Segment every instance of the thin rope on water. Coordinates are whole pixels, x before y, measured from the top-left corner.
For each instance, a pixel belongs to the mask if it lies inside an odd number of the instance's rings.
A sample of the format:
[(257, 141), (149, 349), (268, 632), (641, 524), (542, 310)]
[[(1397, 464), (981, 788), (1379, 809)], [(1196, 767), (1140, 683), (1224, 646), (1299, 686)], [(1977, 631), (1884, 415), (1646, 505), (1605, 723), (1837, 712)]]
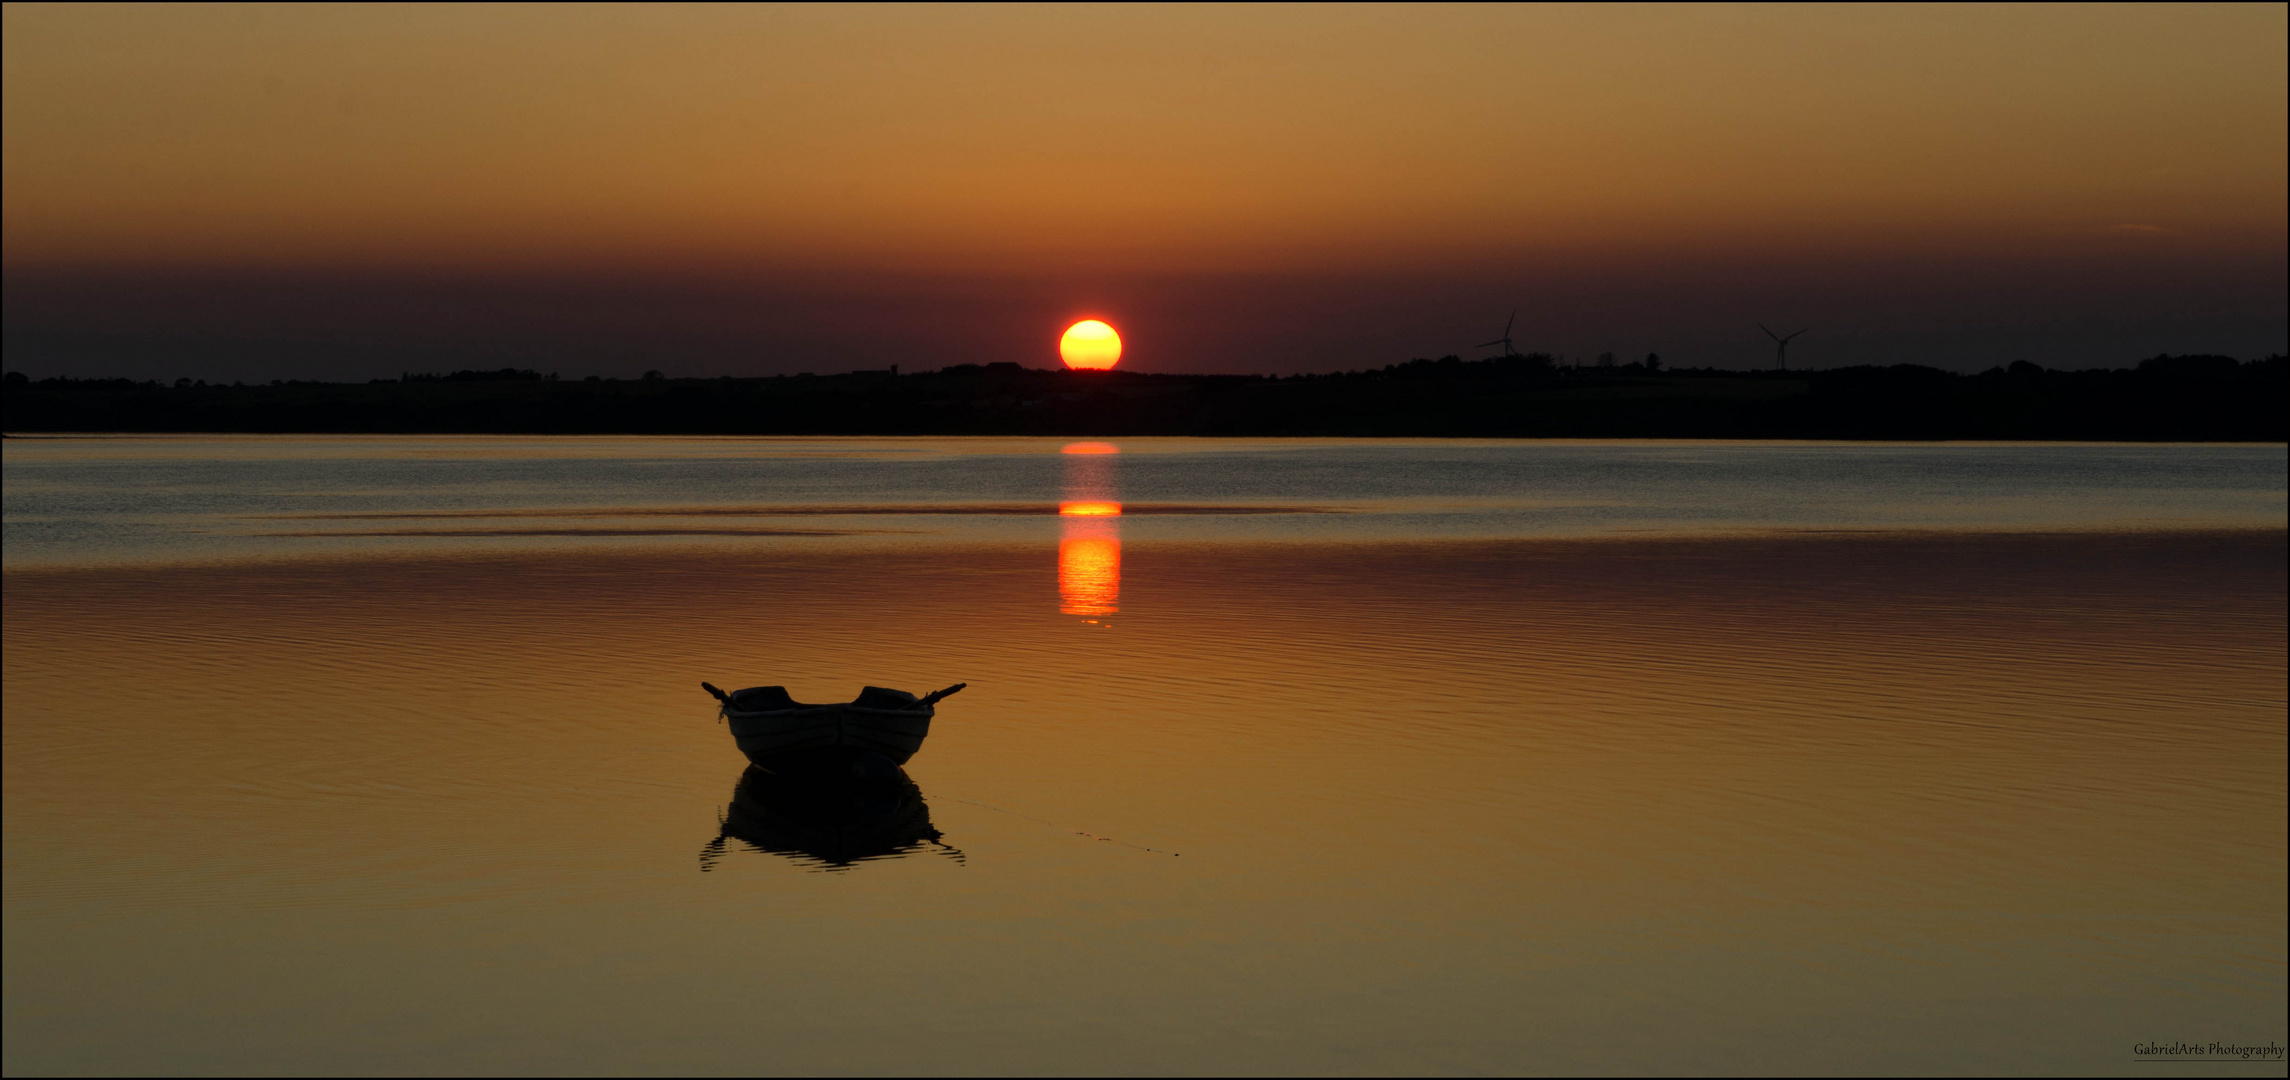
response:
[(963, 803), (1018, 817), (1093, 840), (1112, 843), (1145, 852), (1181, 857), (1181, 853), (1141, 845), (1064, 826), (1057, 823), (1019, 812), (973, 800), (951, 797), (948, 801)]

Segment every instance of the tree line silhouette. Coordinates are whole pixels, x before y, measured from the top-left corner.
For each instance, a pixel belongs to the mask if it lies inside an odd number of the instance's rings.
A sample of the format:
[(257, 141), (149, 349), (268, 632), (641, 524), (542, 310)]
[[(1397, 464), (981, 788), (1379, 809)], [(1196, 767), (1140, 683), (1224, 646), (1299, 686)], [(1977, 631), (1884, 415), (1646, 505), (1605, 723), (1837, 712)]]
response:
[(5, 376), (3, 427), (9, 432), (843, 434), (1657, 437), (1885, 439), (2284, 440), (2284, 357), (2243, 362), (2219, 355), (2162, 355), (2119, 369), (2051, 370), (2023, 361), (1971, 375), (1914, 365), (1761, 372), (1667, 368), (1657, 354), (1626, 362), (1606, 353), (1588, 365), (1564, 365), (1548, 354), (1526, 352), (1470, 362), (1455, 356), (1407, 361), (1377, 369), (1296, 376), (1233, 376), (1034, 370), (1015, 364), (959, 365), (926, 372), (723, 378), (562, 379), (532, 369), (466, 370), (360, 383), (276, 382), (260, 385)]

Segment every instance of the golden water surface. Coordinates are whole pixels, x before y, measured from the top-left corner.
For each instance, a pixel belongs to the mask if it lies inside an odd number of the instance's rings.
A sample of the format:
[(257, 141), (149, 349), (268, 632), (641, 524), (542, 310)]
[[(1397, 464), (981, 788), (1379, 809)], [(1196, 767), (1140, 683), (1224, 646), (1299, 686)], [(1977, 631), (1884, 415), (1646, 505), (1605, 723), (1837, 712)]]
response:
[[(2142, 1072), (2141, 1043), (2284, 1041), (2286, 534), (2279, 528), (1278, 542), (1125, 538), (1129, 513), (1064, 514), (1032, 541), (357, 552), (283, 559), (12, 568), (5, 578), (5, 1072), (421, 1072)], [(867, 685), (970, 688), (942, 703), (896, 831), (819, 841), (756, 800), (700, 680), (836, 701)], [(1048, 503), (1119, 502), (1069, 472)], [(2280, 1059), (2172, 1071), (2282, 1074)]]

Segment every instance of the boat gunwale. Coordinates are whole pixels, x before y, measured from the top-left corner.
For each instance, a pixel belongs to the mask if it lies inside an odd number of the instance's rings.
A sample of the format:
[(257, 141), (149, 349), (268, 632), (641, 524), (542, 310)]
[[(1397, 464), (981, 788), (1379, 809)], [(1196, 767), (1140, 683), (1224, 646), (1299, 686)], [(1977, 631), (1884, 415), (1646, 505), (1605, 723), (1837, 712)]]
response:
[(822, 705), (801, 705), (792, 709), (752, 710), (739, 710), (725, 704), (718, 710), (724, 718), (753, 719), (826, 714), (912, 718), (917, 717), (931, 717), (935, 715), (935, 705), (917, 709), (882, 709), (838, 703)]

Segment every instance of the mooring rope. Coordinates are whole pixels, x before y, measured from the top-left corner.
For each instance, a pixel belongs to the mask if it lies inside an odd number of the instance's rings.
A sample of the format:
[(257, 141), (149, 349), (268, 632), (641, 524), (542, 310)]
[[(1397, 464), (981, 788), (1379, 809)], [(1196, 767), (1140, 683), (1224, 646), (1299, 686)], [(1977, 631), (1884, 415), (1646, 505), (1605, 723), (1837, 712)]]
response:
[(1103, 842), (1108, 842), (1146, 852), (1181, 857), (1181, 853), (1141, 845), (1077, 829), (1072, 829), (1054, 822), (1016, 811), (968, 799), (950, 797), (949, 801), (963, 803), (1018, 817), (1090, 839)]

